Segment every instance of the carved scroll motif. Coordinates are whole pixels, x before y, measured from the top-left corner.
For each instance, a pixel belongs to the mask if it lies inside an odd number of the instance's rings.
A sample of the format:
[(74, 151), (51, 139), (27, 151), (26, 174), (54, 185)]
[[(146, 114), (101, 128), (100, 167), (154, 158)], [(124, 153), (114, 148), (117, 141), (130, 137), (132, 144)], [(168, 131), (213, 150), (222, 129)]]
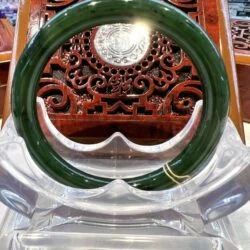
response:
[[(75, 3), (80, 2), (85, 0), (43, 0), (44, 2), (45, 8), (42, 19), (46, 21), (56, 14), (57, 13), (67, 7)], [(197, 22), (198, 20), (199, 13), (198, 6), (198, 0), (163, 0), (161, 1), (169, 3), (179, 8), (186, 13), (193, 17), (197, 17)]]
[[(117, 114), (134, 115), (146, 115), (144, 116), (169, 114), (180, 115), (190, 115), (194, 107), (196, 101), (202, 98), (201, 85), (195, 69), (191, 61), (180, 48), (169, 39), (158, 32), (152, 32), (151, 37), (150, 48), (143, 60), (135, 64), (128, 67), (121, 67), (110, 65), (102, 60), (95, 51), (95, 47), (93, 42), (97, 28), (79, 34), (71, 38), (67, 43), (63, 45), (51, 59), (46, 68), (43, 75), (38, 95), (44, 98), (49, 113), (59, 113), (82, 114), (88, 115), (95, 114), (106, 114), (113, 115)], [(70, 0), (62, 1), (49, 1), (46, 6), (46, 12), (48, 16), (51, 16), (68, 5), (77, 2)], [(186, 13), (197, 11), (197, 2), (192, 0), (171, 0), (166, 2), (168, 2), (183, 9)]]
[(247, 51), (245, 52), (250, 51), (250, 23), (249, 21), (239, 20), (236, 20), (232, 21), (232, 30), (233, 44), (235, 49), (240, 50)]
[(104, 62), (97, 54), (92, 43), (97, 29), (92, 29), (79, 34), (71, 38), (69, 42), (63, 45), (50, 61), (45, 70), (41, 82), (41, 87), (38, 95), (44, 98), (48, 109), (48, 113), (64, 113), (90, 115), (94, 114), (117, 115), (121, 114), (126, 115), (164, 115), (168, 114), (183, 115), (191, 114), (196, 101), (202, 99), (201, 85), (195, 69), (191, 62), (180, 48), (170, 40), (158, 32), (152, 32), (150, 48), (143, 60), (133, 65), (124, 67), (117, 67)]

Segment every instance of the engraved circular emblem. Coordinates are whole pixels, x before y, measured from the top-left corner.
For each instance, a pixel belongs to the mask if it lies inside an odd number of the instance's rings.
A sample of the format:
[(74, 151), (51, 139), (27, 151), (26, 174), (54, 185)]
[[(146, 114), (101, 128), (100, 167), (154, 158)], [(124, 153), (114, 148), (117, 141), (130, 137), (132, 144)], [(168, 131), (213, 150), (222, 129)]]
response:
[(140, 61), (145, 55), (150, 45), (150, 31), (145, 25), (141, 24), (113, 24), (111, 25), (104, 25), (99, 28), (96, 34), (94, 41), (94, 45), (98, 55), (102, 58), (102, 60), (112, 65), (119, 66), (126, 66), (134, 64)]

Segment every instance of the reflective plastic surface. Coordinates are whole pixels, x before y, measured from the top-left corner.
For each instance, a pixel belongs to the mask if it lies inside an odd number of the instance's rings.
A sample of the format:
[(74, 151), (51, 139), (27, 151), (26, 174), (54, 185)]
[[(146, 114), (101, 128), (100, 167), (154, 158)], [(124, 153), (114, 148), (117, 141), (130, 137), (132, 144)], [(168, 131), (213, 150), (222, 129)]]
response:
[[(16, 212), (7, 210), (1, 222), (0, 240), (4, 250), (39, 249), (49, 250), (61, 249), (63, 245), (67, 249), (117, 249), (117, 244), (123, 249), (159, 249), (167, 244), (174, 249), (179, 249), (179, 246), (185, 246), (185, 249), (219, 249), (233, 250), (240, 249), (230, 224), (226, 218), (218, 220), (236, 210), (249, 200), (250, 156), (250, 150), (244, 146), (232, 123), (229, 119), (225, 131), (213, 158), (198, 176), (184, 184), (165, 191), (153, 192), (141, 191), (130, 186), (123, 181), (117, 179), (104, 188), (85, 190), (71, 188), (56, 182), (39, 169), (28, 153), (24, 140), (18, 136), (11, 116), (0, 134), (0, 201)], [(94, 164), (90, 164), (93, 159), (84, 148), (70, 141), (65, 141), (50, 123), (46, 123), (48, 118), (41, 102), (38, 101), (38, 111), (46, 136), (54, 135), (52, 142), (65, 159), (85, 171), (105, 173), (106, 169)], [(201, 105), (195, 111), (190, 123), (179, 136), (169, 144), (165, 145), (165, 154), (172, 158), (171, 147), (182, 147), (197, 121), (201, 110)], [(134, 147), (131, 142), (124, 140), (118, 140), (114, 146), (111, 140), (92, 152), (101, 155), (100, 150), (115, 147), (119, 156), (119, 149), (123, 150), (124, 141), (127, 149)], [(107, 160), (111, 163), (121, 162), (110, 171), (114, 176), (127, 175), (121, 164), (124, 159), (116, 159), (111, 157)], [(146, 171), (138, 164), (140, 160), (133, 162), (133, 157), (137, 152), (133, 149), (131, 163), (135, 164), (135, 172)], [(80, 165), (77, 157), (79, 152), (85, 154), (86, 158), (82, 157)], [(159, 168), (157, 161), (151, 161), (151, 168)], [(69, 158), (72, 153), (75, 158)], [(122, 139), (122, 134), (117, 137)]]
[(202, 115), (202, 101), (197, 102), (190, 120), (181, 132), (177, 134), (174, 138), (158, 145), (148, 146), (136, 144), (129, 140), (126, 136), (121, 133), (117, 132), (101, 143), (93, 144), (85, 144), (77, 143), (69, 139), (60, 133), (53, 125), (47, 114), (43, 99), (37, 97), (37, 106), (39, 121), (42, 128), (43, 132), (55, 151), (67, 161), (78, 169), (88, 173), (106, 178), (112, 178), (121, 179), (135, 177), (143, 174), (147, 174), (157, 169), (160, 169), (166, 162), (171, 160), (184, 150), (184, 149), (192, 139), (196, 132)]
[[(1, 159), (0, 157), (1, 173), (0, 180), (2, 189), (1, 193), (3, 202), (14, 209), (24, 214), (31, 215), (35, 208), (37, 200), (41, 195), (60, 203), (73, 208), (88, 211), (92, 213), (129, 215), (133, 216), (150, 212), (163, 211), (174, 207), (180, 204), (197, 200), (204, 220), (209, 221), (216, 219), (235, 210), (248, 200), (248, 182), (249, 172), (248, 167), (250, 160), (249, 149), (244, 146), (239, 137), (231, 121), (228, 121), (226, 129), (213, 157), (209, 163), (203, 166), (203, 170), (199, 175), (183, 184), (169, 190), (154, 192), (141, 191), (128, 185), (124, 181), (117, 179), (106, 186), (98, 189), (82, 190), (68, 187), (57, 182), (52, 179), (47, 175), (37, 166), (28, 153), (26, 146), (22, 138), (18, 136), (15, 130), (12, 118), (10, 118), (1, 133), (0, 142)], [(106, 169), (102, 170), (100, 164), (95, 170), (95, 159), (88, 156), (86, 159), (86, 166), (83, 160), (78, 167), (91, 172), (96, 171), (103, 174)], [(115, 158), (110, 157), (109, 162), (116, 166), (110, 172), (116, 176), (129, 174), (123, 171), (122, 163), (124, 159), (120, 159), (120, 166), (114, 164), (119, 161)], [(72, 153), (72, 149), (68, 143), (59, 143), (56, 148), (61, 148), (64, 158), (74, 164), (74, 160), (67, 155), (67, 150)], [(135, 171), (144, 171), (139, 159), (130, 165), (134, 165)], [(150, 161), (151, 167), (156, 169), (159, 168), (159, 161)], [(171, 146), (178, 144), (179, 138), (177, 137), (175, 142), (171, 142)], [(131, 154), (132, 158), (137, 152), (132, 150)], [(99, 160), (105, 159), (105, 154)], [(65, 144), (68, 146), (65, 152)], [(116, 144), (118, 150), (120, 144)], [(183, 135), (181, 139), (186, 138)], [(100, 154), (97, 150), (95, 153)], [(123, 143), (120, 139), (119, 143)], [(188, 132), (188, 126), (186, 132)]]

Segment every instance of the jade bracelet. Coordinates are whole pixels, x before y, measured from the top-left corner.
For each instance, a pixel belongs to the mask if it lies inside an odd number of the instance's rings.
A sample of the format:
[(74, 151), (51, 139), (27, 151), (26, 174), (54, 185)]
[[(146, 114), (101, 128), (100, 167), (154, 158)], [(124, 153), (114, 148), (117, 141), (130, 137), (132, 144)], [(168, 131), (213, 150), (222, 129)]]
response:
[(200, 172), (212, 157), (224, 129), (228, 114), (229, 92), (227, 73), (220, 55), (212, 42), (202, 28), (185, 14), (173, 6), (159, 1), (149, 0), (98, 0), (94, 1), (85, 1), (67, 8), (46, 23), (27, 45), (16, 67), (12, 87), (12, 111), (16, 128), (19, 134), (25, 141), (30, 154), (38, 166), (56, 181), (68, 186), (87, 189), (101, 187), (114, 180), (88, 174), (74, 167), (68, 163), (54, 150), (45, 137), (39, 125), (36, 108), (36, 97), (40, 78), (46, 64), (57, 49), (72, 36), (85, 30), (99, 25), (115, 23), (132, 23), (136, 21), (144, 22), (173, 40), (181, 47), (190, 58), (197, 69), (203, 85), (204, 100), (203, 113), (197, 132), (192, 140), (178, 156), (160, 169), (144, 175), (123, 180), (132, 186), (144, 190), (164, 190), (182, 182), (188, 178)]

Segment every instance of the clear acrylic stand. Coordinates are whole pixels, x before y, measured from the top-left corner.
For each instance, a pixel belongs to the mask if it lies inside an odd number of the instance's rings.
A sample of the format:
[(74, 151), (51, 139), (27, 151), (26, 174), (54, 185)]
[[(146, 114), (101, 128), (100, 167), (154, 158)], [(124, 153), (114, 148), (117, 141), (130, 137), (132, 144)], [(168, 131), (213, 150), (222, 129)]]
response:
[(242, 143), (232, 122), (228, 120), (223, 136), (211, 161), (195, 177), (181, 185), (165, 191), (149, 192), (135, 189), (125, 183), (121, 178), (149, 172), (160, 167), (180, 152), (191, 139), (199, 122), (202, 109), (202, 103), (198, 101), (191, 119), (182, 132), (168, 142), (155, 146), (142, 146), (132, 143), (122, 135), (117, 133), (101, 143), (90, 146), (77, 144), (65, 138), (53, 127), (48, 118), (42, 101), (38, 99), (38, 112), (41, 126), (46, 136), (55, 149), (68, 161), (76, 167), (89, 173), (117, 178), (117, 179), (101, 189), (83, 190), (68, 187), (56, 182), (39, 169), (30, 156), (22, 138), (17, 135), (11, 116), (0, 133), (0, 199), (8, 208), (2, 216), (0, 236), (1, 249), (49, 250), (62, 249), (185, 249), (241, 249), (229, 220), (225, 217), (249, 201), (250, 155), (250, 150)]

